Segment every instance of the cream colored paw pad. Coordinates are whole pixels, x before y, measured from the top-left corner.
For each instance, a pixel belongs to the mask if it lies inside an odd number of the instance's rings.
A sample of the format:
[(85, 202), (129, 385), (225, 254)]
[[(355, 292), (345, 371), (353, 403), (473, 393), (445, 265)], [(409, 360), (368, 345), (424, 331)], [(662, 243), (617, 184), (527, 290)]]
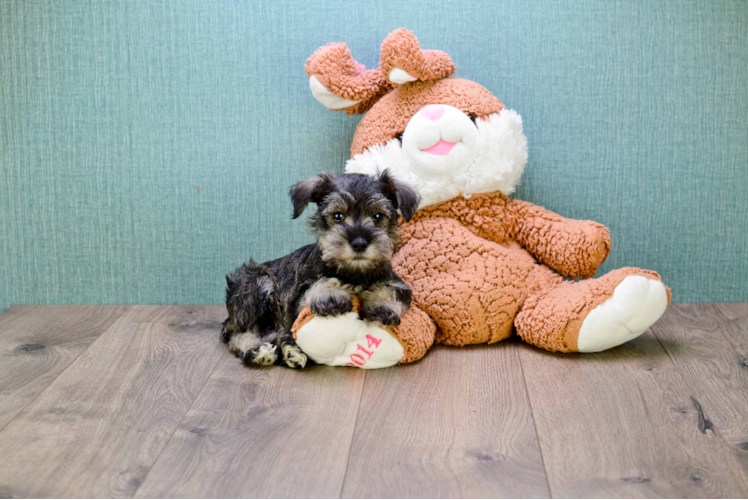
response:
[(276, 346), (269, 343), (263, 343), (257, 350), (253, 355), (252, 360), (253, 363), (259, 365), (267, 366), (271, 365), (275, 363), (277, 359)]
[(284, 361), (289, 367), (294, 368), (305, 368), (307, 361), (307, 357), (301, 350), (298, 346), (288, 345), (282, 345), (282, 353)]
[(637, 337), (643, 333), (663, 315), (668, 301), (666, 288), (661, 281), (639, 276), (627, 276), (614, 290), (612, 296), (592, 310), (584, 320), (580, 329), (577, 341), (578, 352), (599, 352), (620, 345)]
[(315, 363), (333, 366), (349, 366), (367, 369), (383, 368), (396, 365), (405, 354), (401, 343), (388, 332), (376, 325), (361, 321), (355, 311), (336, 317), (314, 317), (296, 332), (296, 343)]

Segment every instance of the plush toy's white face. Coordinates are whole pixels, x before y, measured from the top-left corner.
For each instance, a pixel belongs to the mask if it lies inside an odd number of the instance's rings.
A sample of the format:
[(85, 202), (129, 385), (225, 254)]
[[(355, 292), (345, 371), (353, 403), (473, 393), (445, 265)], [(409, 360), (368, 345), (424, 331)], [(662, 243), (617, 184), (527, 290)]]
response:
[(346, 172), (374, 175), (387, 168), (398, 178), (418, 191), (422, 198), (421, 208), (451, 199), (461, 194), (465, 196), (480, 193), (500, 191), (507, 195), (513, 192), (519, 181), (527, 160), (527, 143), (523, 133), (521, 117), (514, 110), (505, 110), (489, 115), (486, 120), (478, 118), (474, 122), (469, 116), (453, 106), (442, 104), (431, 104), (421, 108), (408, 122), (400, 140), (396, 139), (369, 147), (362, 153), (349, 160), (346, 165)]
[(441, 181), (465, 171), (474, 161), (477, 154), (478, 131), (472, 120), (463, 112), (451, 106), (433, 104), (424, 107), (410, 119), (402, 137), (402, 147), (403, 153), (414, 172), (422, 178), (433, 181)]

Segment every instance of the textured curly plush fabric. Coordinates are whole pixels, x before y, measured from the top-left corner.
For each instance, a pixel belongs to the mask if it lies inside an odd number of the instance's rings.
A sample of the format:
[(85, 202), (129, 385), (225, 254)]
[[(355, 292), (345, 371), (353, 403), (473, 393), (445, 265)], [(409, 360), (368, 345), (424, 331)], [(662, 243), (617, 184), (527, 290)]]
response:
[(455, 66), (450, 56), (442, 51), (434, 50), (422, 50), (416, 37), (408, 30), (400, 28), (389, 34), (382, 44), (380, 52), (380, 68), (386, 77), (393, 69), (398, 68), (414, 78), (423, 81), (439, 79), (447, 77), (455, 72)]
[(344, 111), (349, 115), (364, 113), (382, 96), (389, 91), (392, 87), (379, 68), (367, 70), (364, 65), (357, 63), (353, 58), (346, 44), (342, 43), (330, 43), (320, 48), (308, 58), (305, 68), (308, 78), (315, 76), (319, 82), (331, 92), (340, 98), (361, 102), (353, 106), (338, 111)]
[(568, 352), (576, 351), (576, 336), (582, 321), (592, 309), (611, 296), (614, 289), (626, 276), (637, 275), (659, 280), (657, 273), (633, 268), (622, 268), (593, 281), (569, 282), (563, 278), (589, 278), (606, 259), (610, 250), (609, 230), (598, 223), (566, 219), (529, 203), (511, 200), (498, 192), (456, 199), (423, 209), (409, 222), (404, 224), (402, 245), (393, 257), (393, 267), (413, 288), (415, 305), (425, 311), (438, 326), (437, 343), (458, 346), (480, 343), (494, 343), (509, 337), (514, 326), (525, 341), (548, 350)]
[(422, 50), (416, 38), (410, 31), (400, 28), (389, 35), (382, 44), (380, 54), (380, 67), (369, 70), (353, 58), (347, 45), (343, 43), (330, 43), (318, 49), (307, 60), (305, 67), (307, 78), (315, 77), (325, 88), (337, 97), (358, 103), (349, 107), (335, 110), (342, 111), (349, 115), (365, 113), (396, 84), (388, 80), (391, 70), (398, 68), (417, 80), (425, 81), (442, 79), (454, 73), (456, 67), (448, 54), (437, 50)]
[(469, 80), (451, 77), (443, 80), (422, 82), (415, 82), (397, 87), (388, 93), (362, 118), (355, 132), (351, 147), (351, 157), (363, 152), (368, 147), (386, 142), (399, 136), (404, 130), (410, 119), (422, 108), (429, 104), (438, 103), (448, 104), (471, 116), (485, 118), (506, 108), (503, 103), (486, 89), (478, 84)]
[(610, 234), (608, 229), (596, 222), (567, 219), (545, 209), (527, 202), (510, 199), (499, 192), (473, 195), (469, 198), (456, 198), (450, 201), (431, 206), (419, 211), (404, 229), (404, 241), (408, 239), (409, 226), (426, 219), (456, 219), (478, 237), (502, 244), (511, 241), (518, 243), (540, 261), (568, 278), (581, 279), (592, 277), (608, 256), (610, 251)]

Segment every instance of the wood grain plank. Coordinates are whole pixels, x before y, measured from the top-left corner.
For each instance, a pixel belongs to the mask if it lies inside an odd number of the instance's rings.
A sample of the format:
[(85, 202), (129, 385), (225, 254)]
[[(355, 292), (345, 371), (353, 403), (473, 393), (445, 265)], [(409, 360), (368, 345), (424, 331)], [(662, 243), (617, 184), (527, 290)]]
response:
[(419, 363), (368, 372), (342, 497), (545, 497), (549, 495), (539, 448), (521, 370), (516, 342), (505, 342), (495, 345), (460, 348), (436, 347)]
[(677, 304), (669, 308), (662, 320), (655, 324), (652, 330), (680, 371), (683, 377), (710, 418), (716, 430), (724, 439), (741, 464), (748, 477), (748, 303), (726, 303), (722, 304)]
[(192, 403), (225, 350), (219, 339), (220, 321), (226, 312), (219, 306), (133, 306), (84, 352), (45, 390), (0, 432), (0, 496), (26, 497), (129, 497), (134, 493)]
[(552, 354), (524, 345), (520, 353), (551, 492), (554, 497), (746, 497), (748, 488), (739, 464), (721, 437), (711, 429), (710, 417), (703, 409), (658, 341), (650, 331), (639, 338), (615, 349), (596, 354)]
[(51, 383), (126, 310), (128, 306), (56, 305), (41, 306), (13, 306), (0, 315), (0, 431), (4, 428), (19, 412)]
[(264, 369), (248, 368), (233, 356), (226, 354), (136, 495), (140, 498), (159, 497), (202, 497), (209, 498), (232, 497), (339, 497), (365, 375), (363, 370), (313, 366), (299, 372), (279, 366)]

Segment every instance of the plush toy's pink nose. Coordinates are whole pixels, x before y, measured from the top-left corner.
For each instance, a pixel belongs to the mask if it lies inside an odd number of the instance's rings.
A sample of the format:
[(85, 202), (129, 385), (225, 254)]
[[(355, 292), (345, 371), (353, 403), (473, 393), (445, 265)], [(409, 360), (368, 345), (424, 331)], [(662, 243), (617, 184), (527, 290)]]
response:
[(439, 105), (428, 105), (421, 110), (421, 112), (427, 119), (435, 121), (439, 119), (445, 113), (445, 109)]

